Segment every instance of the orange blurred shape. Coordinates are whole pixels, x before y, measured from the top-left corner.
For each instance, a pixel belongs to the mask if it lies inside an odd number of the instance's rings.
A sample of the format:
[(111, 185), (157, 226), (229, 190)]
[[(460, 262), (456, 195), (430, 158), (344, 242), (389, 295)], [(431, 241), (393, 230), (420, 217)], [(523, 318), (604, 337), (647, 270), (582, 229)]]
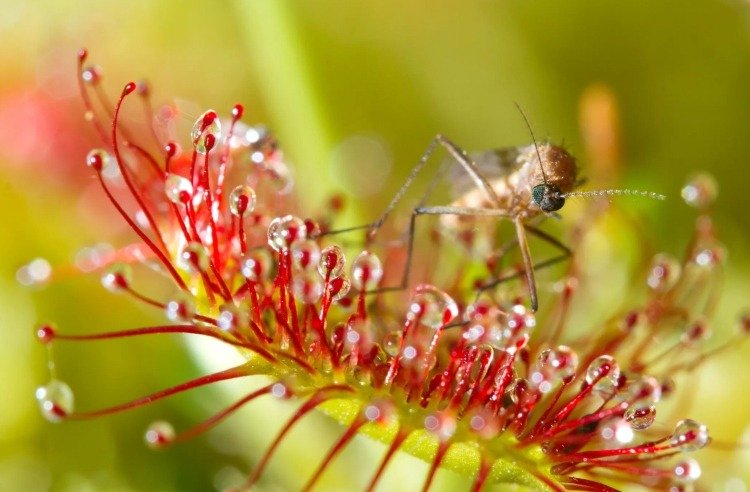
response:
[(613, 183), (617, 181), (621, 159), (621, 129), (618, 106), (616, 96), (610, 87), (602, 83), (595, 83), (590, 85), (583, 91), (579, 103), (579, 122), (589, 164), (589, 169), (593, 180), (600, 184)]

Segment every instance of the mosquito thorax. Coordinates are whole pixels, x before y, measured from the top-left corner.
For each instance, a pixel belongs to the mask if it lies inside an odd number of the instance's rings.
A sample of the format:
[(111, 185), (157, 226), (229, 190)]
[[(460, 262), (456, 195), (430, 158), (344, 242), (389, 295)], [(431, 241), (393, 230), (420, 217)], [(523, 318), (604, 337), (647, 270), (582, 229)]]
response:
[(544, 184), (535, 185), (532, 189), (532, 200), (541, 210), (548, 213), (556, 211), (562, 208), (565, 203), (565, 199), (562, 192), (559, 187), (553, 184), (543, 183)]

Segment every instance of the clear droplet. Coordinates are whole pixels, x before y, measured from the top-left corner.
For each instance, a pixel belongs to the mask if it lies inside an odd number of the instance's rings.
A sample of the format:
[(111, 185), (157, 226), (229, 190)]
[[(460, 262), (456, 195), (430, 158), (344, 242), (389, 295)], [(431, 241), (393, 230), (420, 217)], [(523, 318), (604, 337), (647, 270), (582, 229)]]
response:
[(624, 414), (624, 418), (634, 430), (644, 430), (650, 427), (656, 419), (656, 409), (654, 405), (645, 404), (635, 404), (628, 407)]
[(588, 385), (594, 384), (594, 391), (598, 393), (603, 397), (606, 398), (612, 395), (617, 391), (618, 387), (620, 372), (619, 368), (612, 356), (604, 355), (593, 360), (587, 369), (585, 380)]
[(242, 329), (248, 325), (247, 313), (243, 309), (232, 303), (228, 303), (221, 306), (217, 319), (217, 323), (220, 328), (225, 331), (238, 330)]
[(324, 289), (324, 285), (322, 279), (318, 275), (311, 272), (306, 272), (295, 276), (293, 282), (293, 294), (296, 299), (304, 304), (310, 305), (316, 303), (322, 295)]
[(275, 397), (281, 399), (289, 399), (293, 396), (293, 392), (289, 385), (280, 381), (276, 383), (271, 387), (271, 394)]
[(317, 242), (310, 239), (303, 239), (292, 242), (291, 251), (293, 263), (295, 267), (301, 270), (310, 270), (318, 266), (321, 258), (321, 252)]
[(44, 324), (37, 327), (36, 334), (37, 340), (43, 344), (47, 344), (52, 342), (56, 335), (56, 328), (52, 325), (48, 324)]
[(647, 281), (648, 286), (655, 291), (660, 292), (665, 292), (672, 288), (679, 279), (681, 274), (681, 266), (679, 261), (670, 255), (666, 254), (657, 254), (652, 260)]
[(256, 193), (250, 186), (244, 185), (239, 185), (233, 189), (229, 197), (229, 206), (232, 214), (239, 217), (243, 217), (254, 211), (256, 204)]
[(253, 282), (258, 282), (268, 277), (272, 262), (268, 253), (264, 250), (259, 250), (251, 253), (241, 262), (241, 274), (247, 279)]
[(352, 264), (351, 271), (351, 280), (353, 287), (359, 291), (365, 291), (375, 289), (382, 278), (383, 274), (383, 268), (379, 258), (374, 254), (368, 251), (364, 251), (357, 256)]
[(193, 187), (190, 181), (184, 177), (176, 174), (170, 173), (165, 180), (164, 187), (165, 193), (167, 197), (172, 203), (179, 204), (185, 204), (189, 203), (193, 195)]
[(351, 287), (351, 283), (346, 275), (342, 275), (334, 278), (330, 281), (330, 293), (332, 301), (335, 302), (340, 300), (344, 298), (349, 292)]
[(471, 412), (462, 420), (468, 421), (469, 427), (473, 433), (486, 440), (496, 437), (500, 431), (500, 422), (497, 416), (492, 412), (486, 409), (482, 408)]
[(701, 469), (699, 464), (695, 459), (689, 458), (678, 463), (673, 469), (674, 479), (678, 484), (689, 484), (693, 483), (699, 479), (701, 475)]
[(680, 339), (683, 344), (687, 346), (694, 346), (705, 340), (709, 339), (711, 335), (711, 331), (705, 319), (701, 317), (689, 325), (681, 335)]
[(442, 440), (447, 440), (451, 438), (455, 432), (456, 428), (456, 418), (446, 412), (437, 412), (425, 417), (424, 424), (425, 429), (435, 435)]
[(176, 295), (165, 303), (165, 313), (168, 319), (172, 321), (191, 321), (195, 313), (195, 302), (193, 297), (186, 293), (182, 292)]
[(569, 347), (561, 344), (558, 348), (544, 350), (539, 356), (537, 366), (541, 371), (546, 372), (555, 377), (564, 380), (569, 378), (575, 375), (578, 365), (578, 354)]
[(422, 284), (416, 287), (415, 294), (412, 298), (408, 315), (411, 318), (418, 318), (421, 323), (434, 330), (440, 329), (458, 316), (458, 307), (454, 300), (446, 293), (436, 287), (426, 284)]
[(706, 426), (692, 419), (685, 419), (678, 422), (672, 437), (670, 444), (684, 451), (694, 451), (702, 448), (708, 444), (710, 440), (709, 434)]
[(395, 415), (396, 409), (393, 403), (388, 400), (376, 400), (366, 405), (362, 412), (364, 416), (368, 421), (380, 424), (383, 424), (392, 421)]
[(81, 75), (82, 80), (88, 84), (93, 85), (99, 82), (103, 75), (101, 67), (94, 65), (89, 65), (82, 70)]
[(715, 179), (709, 174), (703, 173), (692, 176), (688, 182), (681, 190), (681, 195), (687, 204), (704, 211), (714, 202), (718, 192), (718, 186)]
[(520, 349), (526, 344), (517, 345), (522, 342), (524, 338), (528, 339), (531, 330), (535, 327), (536, 321), (534, 314), (526, 309), (526, 307), (520, 304), (516, 304), (512, 308), (507, 317), (506, 324), (502, 331), (501, 338), (506, 348)]
[(36, 258), (18, 269), (16, 273), (16, 278), (19, 283), (24, 286), (41, 285), (47, 282), (52, 275), (52, 267), (46, 259), (42, 258)]
[(176, 434), (172, 424), (166, 421), (160, 420), (161, 421), (156, 421), (150, 424), (144, 435), (144, 439), (146, 443), (150, 448), (155, 449), (161, 448), (170, 444), (174, 441)]
[(183, 248), (178, 257), (178, 263), (181, 268), (189, 273), (198, 274), (206, 271), (209, 264), (209, 260), (203, 245), (197, 242), (190, 242)]
[(629, 383), (628, 388), (628, 392), (630, 396), (635, 402), (648, 403), (656, 403), (660, 400), (662, 392), (662, 386), (656, 378), (649, 376), (639, 376), (636, 380)]
[(62, 381), (53, 379), (47, 384), (36, 389), (35, 395), (42, 414), (48, 421), (55, 423), (60, 422), (72, 413), (74, 408), (74, 396), (70, 387)]
[(713, 268), (723, 263), (726, 258), (726, 250), (722, 245), (718, 244), (715, 246), (698, 250), (693, 257), (693, 262), (699, 267), (708, 269)]
[(393, 357), (397, 356), (399, 352), (400, 346), (402, 339), (402, 331), (393, 331), (388, 333), (384, 336), (382, 345), (385, 352), (389, 355)]
[(285, 215), (287, 216), (274, 218), (269, 225), (268, 232), (268, 243), (275, 251), (280, 252), (287, 250), (294, 241), (306, 238), (304, 222), (300, 218), (290, 215)]
[(342, 274), (345, 264), (345, 256), (341, 248), (335, 244), (322, 249), (318, 266), (318, 272), (325, 278), (336, 278)]
[(603, 440), (608, 443), (612, 443), (610, 447), (617, 447), (632, 442), (634, 435), (633, 429), (629, 423), (623, 419), (616, 418), (605, 422), (603, 426), (600, 428), (599, 433)]
[(111, 292), (118, 293), (122, 292), (128, 289), (132, 281), (132, 269), (130, 265), (123, 263), (115, 263), (108, 268), (101, 277), (101, 282), (104, 287)]
[(108, 152), (102, 149), (96, 148), (98, 149), (93, 149), (87, 154), (86, 158), (86, 162), (87, 166), (99, 172), (105, 170), (109, 165), (111, 161), (111, 157)]
[(214, 110), (208, 110), (196, 120), (191, 132), (191, 139), (194, 145), (196, 152), (200, 154), (205, 154), (208, 150), (206, 143), (206, 136), (211, 135), (216, 143), (220, 141), (221, 129), (221, 124), (217, 114)]

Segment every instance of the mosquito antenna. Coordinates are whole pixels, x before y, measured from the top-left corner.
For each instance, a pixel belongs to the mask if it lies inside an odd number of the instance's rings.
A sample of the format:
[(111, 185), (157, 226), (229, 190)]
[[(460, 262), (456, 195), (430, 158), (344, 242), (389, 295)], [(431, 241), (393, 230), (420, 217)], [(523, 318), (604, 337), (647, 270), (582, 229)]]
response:
[(560, 195), (564, 198), (577, 197), (590, 197), (613, 196), (638, 196), (645, 197), (657, 200), (666, 200), (666, 195), (648, 191), (627, 189), (601, 189), (603, 190), (582, 191), (565, 193)]
[(514, 101), (516, 107), (524, 120), (527, 127), (532, 138), (533, 143), (538, 157), (544, 183), (547, 184), (547, 179), (538, 145), (533, 132), (532, 127), (526, 115), (518, 103)]

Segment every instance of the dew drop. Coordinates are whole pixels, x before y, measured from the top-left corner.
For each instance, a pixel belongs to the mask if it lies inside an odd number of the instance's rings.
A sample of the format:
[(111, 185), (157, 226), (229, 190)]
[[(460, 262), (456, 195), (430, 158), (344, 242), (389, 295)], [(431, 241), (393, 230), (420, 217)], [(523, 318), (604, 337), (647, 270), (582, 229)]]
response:
[(190, 273), (199, 274), (207, 270), (209, 262), (205, 249), (202, 244), (195, 242), (190, 242), (183, 248), (178, 257), (179, 266), (184, 270)]
[(472, 412), (462, 420), (468, 421), (469, 427), (473, 433), (486, 440), (491, 439), (497, 436), (500, 430), (500, 422), (496, 415), (487, 409), (480, 409)]
[(504, 344), (504, 348), (519, 350), (525, 346), (524, 339), (528, 340), (530, 332), (536, 324), (536, 319), (533, 313), (527, 310), (526, 307), (520, 304), (516, 304), (512, 308), (507, 317), (507, 321), (501, 333), (497, 334), (501, 337), (496, 342)]
[(153, 449), (158, 449), (167, 446), (173, 442), (176, 436), (174, 428), (171, 423), (161, 420), (153, 422), (149, 425), (144, 435), (144, 440), (149, 447)]
[(213, 110), (208, 110), (196, 120), (191, 132), (191, 139), (197, 153), (202, 154), (206, 154), (212, 146), (212, 142), (218, 141), (221, 133), (221, 125), (217, 113)]
[(693, 483), (699, 479), (701, 475), (701, 469), (699, 464), (695, 459), (689, 458), (678, 463), (673, 469), (674, 479), (678, 484), (689, 484)]
[(340, 300), (344, 298), (349, 292), (351, 287), (351, 283), (346, 275), (342, 275), (335, 278), (330, 281), (330, 293), (332, 301), (335, 302)]
[(287, 216), (274, 218), (269, 225), (268, 232), (268, 243), (275, 251), (280, 252), (287, 250), (294, 241), (306, 239), (304, 223), (300, 218), (290, 215), (285, 215)]
[(94, 85), (100, 81), (102, 77), (103, 73), (102, 68), (96, 65), (91, 65), (84, 68), (81, 73), (81, 77), (83, 81), (90, 85)]
[(195, 314), (195, 302), (192, 296), (186, 293), (181, 292), (165, 303), (165, 313), (168, 319), (172, 321), (191, 321)]
[(537, 366), (540, 370), (562, 380), (565, 380), (575, 375), (578, 365), (578, 354), (569, 347), (561, 344), (558, 348), (544, 350), (539, 356)]
[(40, 285), (46, 283), (51, 278), (52, 272), (52, 268), (49, 262), (43, 258), (36, 258), (18, 269), (16, 273), (16, 278), (19, 283), (24, 286)]
[(698, 266), (702, 268), (709, 269), (717, 266), (724, 262), (726, 258), (726, 249), (721, 245), (715, 245), (715, 246), (698, 250), (693, 257), (693, 262)]
[(179, 204), (188, 204), (193, 195), (193, 187), (189, 180), (182, 176), (170, 173), (165, 180), (164, 187), (166, 196), (172, 203)]
[(51, 343), (54, 339), (56, 335), (56, 328), (48, 324), (45, 324), (38, 327), (36, 331), (36, 336), (39, 341), (44, 344)]
[(135, 91), (135, 90), (137, 86), (134, 82), (131, 81), (126, 84), (123, 89), (121, 93), (122, 97), (123, 97), (130, 94)]
[(619, 368), (613, 357), (607, 355), (603, 355), (593, 360), (588, 367), (585, 378), (586, 383), (590, 385), (593, 384), (595, 392), (599, 393), (602, 397), (607, 398), (616, 392), (618, 387), (620, 372)]
[(718, 192), (718, 187), (716, 181), (711, 175), (704, 173), (700, 173), (691, 177), (688, 182), (681, 190), (681, 195), (687, 204), (704, 211), (714, 202)]
[(248, 325), (247, 313), (235, 304), (231, 303), (228, 303), (221, 306), (217, 320), (217, 324), (222, 330), (229, 331), (242, 329)]
[(376, 400), (366, 405), (362, 412), (364, 416), (368, 421), (379, 424), (383, 424), (393, 420), (396, 410), (394, 405), (391, 401), (385, 400)]
[(174, 157), (180, 150), (180, 145), (175, 142), (169, 142), (164, 146), (164, 150), (167, 156), (170, 158)]
[(652, 260), (647, 281), (648, 286), (655, 291), (660, 292), (665, 292), (672, 288), (679, 279), (681, 274), (681, 267), (679, 261), (670, 255), (666, 254), (657, 254)]
[(239, 217), (243, 217), (252, 212), (256, 205), (256, 193), (250, 186), (244, 185), (239, 185), (233, 189), (229, 197), (229, 206), (232, 214)]
[(247, 279), (253, 282), (258, 282), (268, 277), (271, 265), (271, 259), (265, 250), (258, 250), (246, 257), (241, 264), (241, 274)]
[(611, 443), (615, 446), (618, 446), (632, 442), (634, 435), (633, 429), (629, 423), (623, 419), (618, 418), (606, 422), (598, 432), (604, 441)]
[(345, 256), (341, 248), (336, 245), (332, 245), (325, 248), (321, 251), (320, 258), (317, 268), (320, 275), (325, 278), (327, 277), (332, 279), (338, 277), (342, 274), (345, 264)]
[(132, 281), (132, 269), (129, 264), (121, 263), (115, 263), (108, 268), (101, 277), (101, 282), (104, 287), (111, 292), (118, 293), (128, 290)]
[(53, 379), (47, 384), (36, 389), (35, 395), (42, 414), (48, 421), (55, 423), (61, 422), (63, 420), (73, 412), (74, 404), (74, 396), (70, 387), (65, 383), (61, 381)]
[(450, 439), (456, 431), (456, 418), (445, 412), (437, 412), (427, 416), (424, 420), (424, 425), (425, 429), (435, 435), (440, 439), (444, 441)]
[(420, 322), (426, 326), (434, 330), (440, 329), (458, 316), (458, 307), (454, 300), (446, 293), (436, 287), (426, 284), (422, 284), (417, 286), (409, 308), (409, 312), (407, 316), (411, 318), (418, 317)]
[(306, 272), (294, 277), (292, 289), (294, 295), (297, 300), (308, 305), (316, 303), (322, 295), (324, 288), (323, 282), (318, 275), (311, 272)]
[(709, 434), (706, 426), (692, 419), (685, 419), (678, 422), (677, 424), (670, 443), (673, 447), (677, 447), (684, 451), (694, 451), (702, 448), (707, 445), (710, 440)]
[(656, 378), (649, 376), (640, 376), (638, 379), (630, 383), (628, 387), (628, 391), (631, 397), (635, 402), (656, 403), (660, 400), (662, 392), (662, 385)]
[(382, 278), (384, 271), (380, 259), (374, 254), (368, 251), (363, 251), (357, 257), (352, 264), (351, 270), (352, 284), (357, 291), (365, 291), (375, 289)]
[(270, 391), (273, 396), (280, 399), (289, 399), (293, 396), (293, 392), (289, 386), (285, 383), (280, 381), (274, 384), (273, 384)]
[(401, 331), (393, 331), (386, 334), (383, 339), (382, 345), (384, 350), (389, 356), (394, 357), (398, 355), (403, 335)]
[(310, 270), (318, 266), (321, 258), (321, 252), (317, 242), (310, 239), (303, 239), (292, 242), (290, 249), (294, 266), (301, 270)]
[(105, 150), (96, 148), (98, 149), (93, 149), (87, 154), (86, 158), (86, 162), (87, 166), (93, 169), (97, 172), (102, 172), (108, 165), (110, 161), (110, 156)]
[(704, 318), (700, 318), (688, 326), (686, 330), (681, 335), (680, 339), (683, 344), (687, 346), (693, 346), (711, 337), (711, 331), (707, 324), (707, 322)]
[(529, 387), (529, 382), (522, 378), (516, 378), (509, 384), (505, 392), (512, 402), (517, 405), (521, 404), (525, 401), (530, 388)]
[(632, 405), (624, 412), (624, 418), (634, 430), (644, 430), (651, 426), (655, 420), (656, 416), (656, 410), (655, 406), (647, 404), (643, 405), (635, 404), (637, 405)]

